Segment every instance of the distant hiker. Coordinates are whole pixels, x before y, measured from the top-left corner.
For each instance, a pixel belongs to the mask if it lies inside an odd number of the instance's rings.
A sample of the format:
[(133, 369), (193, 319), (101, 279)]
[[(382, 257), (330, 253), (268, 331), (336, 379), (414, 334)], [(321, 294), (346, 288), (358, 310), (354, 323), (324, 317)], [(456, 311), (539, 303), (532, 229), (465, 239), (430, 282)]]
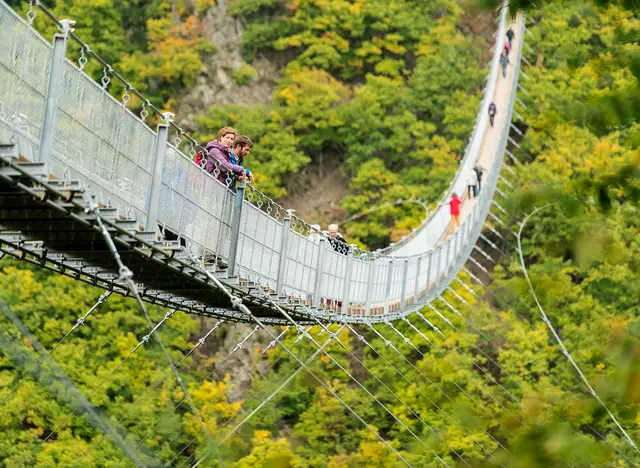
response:
[(506, 78), (507, 72), (507, 67), (510, 62), (508, 58), (508, 53), (505, 48), (501, 55), (499, 60), (502, 67), (503, 75), (504, 78)]
[(506, 40), (503, 46), (503, 51), (506, 52), (507, 57), (510, 52), (511, 48), (511, 47), (510, 43), (507, 41)]
[(485, 171), (480, 164), (476, 163), (476, 165), (474, 167), (474, 171), (476, 172), (478, 180), (478, 192), (482, 191), (481, 190), (481, 181), (484, 170)]
[(321, 238), (322, 238), (321, 226), (317, 224), (314, 224), (309, 226), (309, 230), (308, 239), (315, 243), (319, 243)]
[(346, 241), (343, 237), (339, 232), (339, 226), (336, 224), (332, 224), (328, 226), (328, 238), (331, 245), (334, 251), (347, 255), (348, 247)]
[[(449, 201), (451, 221), (447, 235), (452, 234), (460, 225), (460, 206), (462, 203), (462, 201), (455, 192), (454, 192), (450, 201)], [(445, 203), (441, 203), (440, 206), (447, 204)]]
[(491, 102), (489, 106), (488, 111), (490, 123), (493, 128), (494, 125), (494, 121), (497, 110), (495, 103)]
[(512, 42), (514, 37), (514, 33), (511, 26), (506, 33), (507, 39), (508, 37), (508, 42), (510, 47), (512, 46)]
[(469, 199), (474, 198), (477, 194), (478, 177), (476, 171), (472, 169), (468, 171), (466, 176), (466, 180), (468, 192), (467, 193)]

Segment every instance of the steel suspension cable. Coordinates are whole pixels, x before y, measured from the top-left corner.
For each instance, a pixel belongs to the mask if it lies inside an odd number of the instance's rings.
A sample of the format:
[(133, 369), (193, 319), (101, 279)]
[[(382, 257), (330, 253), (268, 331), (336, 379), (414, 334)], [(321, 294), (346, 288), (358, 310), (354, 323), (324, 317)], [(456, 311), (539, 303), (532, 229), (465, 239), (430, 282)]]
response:
[[(116, 262), (119, 268), (120, 280), (124, 280), (128, 286), (129, 290), (133, 295), (149, 326), (152, 327), (153, 323), (150, 317), (134, 282), (133, 281), (133, 274), (129, 268), (124, 264), (112, 238), (105, 226), (99, 214), (98, 210), (99, 206), (94, 197), (91, 197), (88, 208), (88, 212), (96, 215), (96, 222), (107, 245), (112, 256)], [(207, 428), (189, 393), (164, 344), (158, 334), (153, 334), (154, 339), (159, 345), (177, 380), (194, 415), (198, 421), (206, 437), (210, 438)]]
[[(489, 379), (502, 389), (505, 394), (509, 396), (514, 403), (519, 403), (519, 400), (510, 392), (489, 372), (484, 369), (474, 361), (472, 361), (474, 367), (480, 371)], [(441, 354), (446, 357), (446, 353), (440, 348), (421, 331), (414, 326), (408, 319), (406, 316), (402, 319), (406, 323), (422, 338)], [(453, 344), (452, 346), (460, 356), (471, 358), (465, 352), (460, 349), (457, 345)], [(515, 419), (524, 426), (527, 425), (519, 416), (515, 415)], [(506, 407), (492, 396), (493, 399), (506, 411), (508, 411)], [(590, 466), (594, 466), (592, 464), (585, 460), (578, 454), (582, 461)], [(486, 355), (483, 351), (478, 350), (492, 362), (495, 362)], [(569, 466), (575, 466), (568, 462), (567, 462)], [(556, 416), (550, 409), (552, 415)]]
[(68, 332), (53, 346), (51, 350), (47, 352), (25, 376), (4, 396), (0, 402), (0, 406), (26, 381), (29, 376), (40, 367), (45, 360), (49, 358), (64, 341), (67, 337), (84, 324), (89, 315), (101, 304), (105, 303), (111, 292), (108, 291), (101, 295), (95, 304), (82, 316), (76, 320), (76, 322)]
[[(261, 401), (259, 405), (255, 408), (230, 431), (223, 438), (216, 446), (213, 450), (215, 451), (235, 433), (248, 421), (267, 404), (271, 401), (273, 397), (279, 393), (284, 388), (288, 385), (291, 380), (297, 376), (297, 375), (303, 368), (302, 366), (298, 366), (276, 389)], [(308, 365), (332, 342), (331, 336), (326, 342), (309, 357), (305, 360), (305, 364)], [(340, 327), (336, 333), (338, 333), (343, 329)]]
[[(449, 377), (442, 369), (416, 347), (409, 338), (405, 337), (391, 322), (385, 322), (394, 332), (400, 336), (405, 343), (410, 345), (411, 348), (415, 351), (424, 359), (436, 368), (450, 382), (468, 398), (474, 405), (478, 407), (490, 417), (492, 421), (496, 423), (504, 429), (506, 429), (500, 422), (496, 420), (492, 412), (475, 399), (454, 380)], [(487, 432), (487, 435), (493, 439), (503, 450), (510, 454), (509, 450), (500, 442)], [(434, 384), (440, 391), (442, 391), (438, 386)], [(496, 403), (500, 403), (496, 400), (492, 397)]]
[[(343, 323), (348, 329), (355, 336), (357, 340), (363, 343), (367, 346), (402, 378), (411, 386), (417, 389), (419, 393), (423, 394), (425, 396), (419, 388), (409, 379), (394, 365), (378, 352), (368, 341), (364, 336), (358, 333), (346, 322)], [(408, 408), (434, 436), (440, 440), (455, 456), (459, 458), (461, 462), (470, 467), (467, 461), (454, 449), (430, 426), (418, 415)], [(440, 410), (445, 414), (444, 411)]]
[[(444, 443), (444, 442), (434, 430), (409, 406), (371, 370), (352, 352), (340, 340), (336, 334), (330, 334), (331, 339), (335, 340), (355, 361), (359, 363), (361, 367), (362, 367), (396, 399), (418, 420), (439, 439)], [(423, 441), (419, 439), (422, 444), (431, 451), (434, 456), (440, 461), (447, 466), (449, 466), (440, 456)], [(326, 330), (326, 327), (318, 320), (314, 317), (315, 321)], [(353, 331), (350, 326), (349, 330)], [(359, 339), (361, 337), (356, 334)], [(410, 430), (406, 426), (405, 429)]]
[[(137, 447), (130, 447), (126, 441), (122, 439), (117, 430), (108, 421), (103, 418), (82, 393), (77, 388), (61, 367), (52, 358), (48, 363), (55, 373), (57, 378), (56, 382), (62, 383), (70, 392), (75, 399), (79, 402), (77, 407), (82, 407), (89, 416), (100, 429), (111, 434), (116, 445), (139, 467), (143, 466), (140, 454), (136, 451)], [(30, 331), (18, 316), (0, 298), (0, 308), (7, 317), (13, 322), (16, 327), (25, 337), (29, 339), (32, 345), (41, 356), (45, 356), (47, 353), (38, 340)], [(5, 340), (5, 334), (0, 331), (0, 340), (5, 354), (9, 353), (11, 349), (10, 342)], [(62, 394), (53, 388), (51, 390), (57, 395), (62, 398)], [(42, 369), (41, 366), (38, 371), (34, 372), (34, 375), (38, 375)]]
[(525, 217), (521, 224), (517, 235), (518, 253), (520, 260), (520, 264), (525, 278), (529, 286), (529, 291), (536, 304), (536, 305), (542, 316), (543, 320), (551, 332), (561, 349), (564, 355), (574, 368), (592, 395), (601, 405), (622, 433), (629, 444), (640, 454), (639, 449), (615, 416), (590, 384), (588, 380), (565, 346), (563, 341), (557, 332), (540, 303), (527, 271), (522, 251), (521, 240), (521, 236), (525, 225), (532, 216), (541, 210), (550, 206), (551, 204), (536, 209), (531, 213)]
[[(433, 400), (427, 395), (412, 381), (408, 378), (394, 366), (390, 364), (389, 365), (394, 368), (399, 375), (413, 387), (439, 411), (459, 429), (485, 452), (489, 456), (495, 460), (495, 456), (488, 450), (473, 436), (467, 431), (452, 417), (445, 411)], [(368, 323), (365, 325), (376, 334), (381, 339), (382, 339), (386, 347), (390, 348), (397, 354), (430, 384), (437, 387), (425, 374), (421, 371), (402, 353), (387, 339), (379, 332), (374, 328), (372, 324)], [(440, 392), (449, 400), (453, 403), (453, 402), (444, 391), (440, 390)], [(381, 357), (384, 356), (376, 350), (376, 354)], [(487, 437), (491, 437), (488, 433)]]
[[(633, 465), (633, 461), (601, 433), (594, 428), (583, 418), (581, 418), (581, 423), (597, 436), (607, 443), (622, 457)], [(577, 397), (576, 393), (562, 383), (552, 374), (547, 371), (541, 371), (540, 375), (547, 375), (553, 383), (557, 385), (563, 390), (575, 397)], [(545, 406), (545, 409), (558, 419), (569, 424), (575, 434), (580, 438), (584, 438), (588, 436), (578, 431), (570, 422), (567, 418), (563, 418), (555, 414), (552, 409)], [(483, 337), (495, 350), (495, 345), (492, 339), (481, 330), (477, 328), (471, 323), (467, 321), (467, 325), (476, 333)], [(500, 369), (504, 375), (509, 375), (497, 362), (488, 355), (478, 346), (474, 344), (474, 349), (478, 350), (487, 360)], [(431, 304), (428, 304), (431, 310), (448, 325), (455, 330), (459, 329)], [(419, 312), (416, 314), (420, 317), (439, 334), (444, 338), (444, 334), (434, 325)], [(519, 348), (507, 336), (498, 331), (499, 336), (516, 349)], [(549, 363), (559, 368), (559, 363), (552, 358), (548, 358)], [(450, 309), (455, 310), (444, 298), (438, 297), (441, 301), (448, 305)], [(527, 321), (514, 310), (514, 314), (522, 321)], [(472, 291), (463, 281), (458, 280), (467, 290)], [(513, 382), (518, 384), (520, 388), (524, 389), (523, 384), (516, 380)], [(592, 465), (579, 454), (578, 457), (582, 459), (585, 463)], [(547, 403), (537, 397), (532, 397), (543, 403)], [(522, 299), (518, 296), (518, 301), (526, 305)], [(573, 377), (576, 382), (580, 383), (579, 378)], [(474, 296), (479, 299), (479, 296), (473, 292)], [(466, 304), (470, 309), (470, 305)]]
[[(108, 375), (85, 397), (87, 400), (97, 392), (118, 369), (141, 347), (149, 340), (150, 336), (172, 316), (174, 312), (169, 310), (161, 321), (151, 330), (149, 334), (145, 335), (116, 367), (110, 371)], [(61, 428), (80, 407), (82, 405), (77, 405), (72, 411), (67, 414), (64, 418), (38, 445), (25, 459), (23, 459), (18, 468), (22, 467), (40, 448), (47, 440)]]
[[(160, 378), (147, 393), (137, 400), (134, 404), (117, 422), (119, 424), (133, 412), (159, 386), (172, 373), (173, 369), (171, 369)], [(201, 338), (196, 343), (180, 360), (174, 367), (178, 367), (199, 347), (203, 345), (209, 336), (215, 332), (226, 320), (220, 320)], [(90, 453), (94, 450), (105, 437), (103, 434), (74, 464), (72, 468), (76, 466)]]
[[(252, 331), (239, 342), (236, 345), (233, 349), (218, 365), (221, 366), (231, 358), (235, 352), (242, 348), (245, 343), (258, 331), (259, 327), (256, 326)], [(136, 445), (137, 447), (144, 442), (147, 438), (151, 436), (160, 425), (164, 421), (168, 415), (164, 415), (158, 422)], [(196, 389), (200, 388), (212, 375), (219, 370), (215, 368), (196, 386)], [(173, 414), (186, 400), (184, 396), (174, 407), (169, 414)], [(169, 445), (185, 430), (183, 428), (168, 444)], [(152, 457), (152, 461), (157, 459), (157, 458), (164, 449), (157, 453)]]
[[(293, 353), (288, 346), (281, 344), (282, 348), (295, 360), (328, 392), (348, 410), (393, 453), (406, 465), (411, 467), (412, 465), (372, 427), (327, 384)], [(244, 305), (242, 298), (235, 296), (213, 275), (200, 265), (201, 272), (207, 276), (215, 285), (219, 289), (227, 295), (233, 306), (243, 312), (275, 339), (275, 335)], [(284, 317), (298, 329), (298, 326), (288, 313), (281, 308), (277, 303), (267, 296), (267, 299), (278, 311)], [(209, 450), (192, 467), (195, 468), (203, 462), (209, 455)], [(310, 339), (308, 332), (304, 335)]]
[[(600, 432), (594, 428), (583, 418), (581, 418), (581, 423), (610, 446), (623, 458), (633, 465), (635, 463), (613, 443)], [(557, 385), (564, 391), (570, 393), (573, 397), (577, 397), (576, 393), (561, 382), (552, 374), (544, 370), (541, 374), (546, 375)], [(430, 304), (429, 307), (452, 328), (456, 329), (456, 327)], [(495, 348), (493, 341), (482, 331), (469, 324), (471, 328), (482, 336)], [(468, 291), (477, 298), (479, 297), (466, 283), (458, 278), (455, 279)], [(587, 437), (587, 435), (583, 434), (574, 428), (571, 424), (568, 419), (558, 418), (570, 424), (575, 435), (581, 438)], [(507, 336), (498, 331), (500, 337), (515, 347), (514, 349), (519, 348)], [(528, 321), (515, 310), (512, 311), (520, 321), (526, 322)], [(559, 367), (559, 363), (550, 356), (547, 360), (554, 366)], [(581, 385), (581, 379), (576, 375), (572, 375), (572, 380)], [(443, 297), (438, 298), (447, 305), (451, 310), (455, 310)], [(529, 307), (519, 295), (516, 299), (525, 306)], [(619, 431), (617, 427), (613, 427), (614, 431), (618, 433), (622, 438), (626, 437)], [(510, 241), (503, 237), (503, 241), (510, 247), (513, 247)], [(477, 346), (475, 347), (489, 359), (491, 359)], [(495, 361), (491, 360), (493, 364), (502, 369)], [(549, 411), (554, 412), (549, 408), (545, 408)], [(479, 280), (478, 283), (484, 286)], [(518, 236), (514, 231), (514, 236)], [(522, 213), (526, 216), (528, 214)]]

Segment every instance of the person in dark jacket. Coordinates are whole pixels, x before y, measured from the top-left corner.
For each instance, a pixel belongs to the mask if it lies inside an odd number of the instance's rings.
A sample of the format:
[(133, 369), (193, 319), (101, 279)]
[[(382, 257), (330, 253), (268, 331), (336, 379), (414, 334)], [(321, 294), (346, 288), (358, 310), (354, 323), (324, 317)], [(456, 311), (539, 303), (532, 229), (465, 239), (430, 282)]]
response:
[(500, 65), (502, 66), (503, 76), (505, 78), (506, 78), (507, 72), (507, 67), (510, 62), (508, 58), (508, 54), (505, 48), (502, 52), (501, 56), (500, 57)]
[(509, 27), (508, 32), (507, 30), (506, 35), (508, 39), (509, 45), (512, 46), (512, 42), (514, 37), (514, 33), (511, 27)]
[(332, 224), (328, 226), (328, 239), (334, 251), (342, 254), (347, 255), (349, 249), (346, 241), (343, 237), (339, 232), (339, 226), (336, 224)]
[(481, 182), (484, 170), (485, 169), (481, 167), (479, 163), (475, 163), (477, 164), (474, 167), (474, 171), (476, 172), (478, 180), (478, 192), (480, 192), (481, 188)]
[(497, 110), (495, 103), (491, 102), (493, 103), (490, 103), (488, 110), (489, 117), (491, 126), (493, 127), (494, 125), (494, 121)]
[[(238, 165), (244, 167), (244, 159), (249, 153), (253, 145), (253, 143), (248, 136), (241, 135), (236, 137), (234, 141), (230, 150), (231, 162), (234, 165)], [(249, 183), (254, 183), (254, 177), (251, 171), (247, 168), (245, 168), (245, 174), (246, 178)]]

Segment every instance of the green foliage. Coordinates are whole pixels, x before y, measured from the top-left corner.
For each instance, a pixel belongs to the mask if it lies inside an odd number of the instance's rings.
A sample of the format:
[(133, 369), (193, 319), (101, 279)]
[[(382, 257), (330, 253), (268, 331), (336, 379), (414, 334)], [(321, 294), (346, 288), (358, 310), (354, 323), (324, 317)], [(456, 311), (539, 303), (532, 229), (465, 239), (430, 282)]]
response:
[(255, 80), (259, 77), (257, 70), (250, 65), (246, 63), (242, 63), (241, 67), (237, 70), (232, 73), (232, 76), (236, 83), (241, 86), (249, 83)]

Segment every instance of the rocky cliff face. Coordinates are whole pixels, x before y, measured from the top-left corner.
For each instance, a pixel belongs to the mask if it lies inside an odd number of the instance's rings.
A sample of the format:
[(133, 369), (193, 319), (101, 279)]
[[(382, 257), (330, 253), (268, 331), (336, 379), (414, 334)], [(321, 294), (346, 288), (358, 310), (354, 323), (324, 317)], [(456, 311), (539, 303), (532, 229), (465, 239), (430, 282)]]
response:
[(239, 84), (242, 80), (236, 76), (244, 70), (251, 70), (243, 60), (241, 43), (244, 26), (243, 19), (229, 16), (228, 9), (229, 0), (216, 0), (216, 4), (208, 10), (202, 20), (207, 36), (216, 48), (215, 52), (203, 58), (203, 67), (195, 85), (184, 93), (179, 99), (177, 115), (182, 125), (190, 130), (194, 129), (197, 116), (202, 114), (213, 105), (230, 104), (256, 105), (269, 103), (274, 87), (275, 80), (279, 77), (278, 66), (263, 57), (256, 58), (250, 66), (255, 70), (253, 77), (244, 77), (245, 84)]

